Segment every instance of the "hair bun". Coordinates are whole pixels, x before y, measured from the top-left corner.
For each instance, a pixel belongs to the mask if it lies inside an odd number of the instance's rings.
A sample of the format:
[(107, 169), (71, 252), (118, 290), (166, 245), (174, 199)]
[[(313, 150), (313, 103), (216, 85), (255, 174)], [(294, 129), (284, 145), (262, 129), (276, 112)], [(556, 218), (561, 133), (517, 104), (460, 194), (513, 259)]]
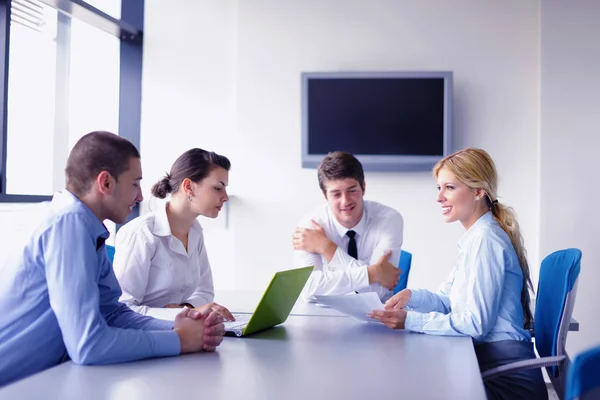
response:
[(166, 176), (162, 178), (160, 182), (167, 192), (168, 193), (170, 193), (172, 191), (172, 187), (170, 183), (170, 176), (167, 174)]
[(162, 178), (162, 179), (152, 186), (151, 191), (154, 196), (158, 198), (163, 199), (170, 193), (172, 192), (173, 188), (170, 182), (170, 178), (172, 177), (168, 174)]

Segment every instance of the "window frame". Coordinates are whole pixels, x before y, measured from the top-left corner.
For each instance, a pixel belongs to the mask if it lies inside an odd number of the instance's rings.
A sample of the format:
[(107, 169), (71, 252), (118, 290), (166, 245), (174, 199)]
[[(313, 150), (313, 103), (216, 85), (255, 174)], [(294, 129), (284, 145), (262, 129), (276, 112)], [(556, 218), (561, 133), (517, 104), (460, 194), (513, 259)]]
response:
[[(60, 18), (65, 18), (63, 14), (79, 19), (120, 39), (119, 94), (119, 135), (128, 139), (139, 149), (140, 145), (143, 42), (144, 0), (122, 0), (121, 9), (121, 18), (117, 19), (81, 0), (38, 0), (58, 10)], [(0, 0), (0, 203), (33, 203), (50, 200), (52, 196), (24, 194), (6, 194), (7, 145), (7, 118), (9, 50), (10, 42), (11, 0)], [(57, 41), (68, 42), (66, 35), (70, 35), (70, 29), (58, 33)], [(57, 107), (55, 121), (65, 116), (68, 111), (63, 107)], [(130, 215), (131, 219), (140, 213), (137, 206)], [(67, 46), (66, 51), (59, 53), (67, 57), (70, 50)], [(63, 59), (57, 61), (66, 64)], [(57, 74), (65, 72), (57, 70)]]

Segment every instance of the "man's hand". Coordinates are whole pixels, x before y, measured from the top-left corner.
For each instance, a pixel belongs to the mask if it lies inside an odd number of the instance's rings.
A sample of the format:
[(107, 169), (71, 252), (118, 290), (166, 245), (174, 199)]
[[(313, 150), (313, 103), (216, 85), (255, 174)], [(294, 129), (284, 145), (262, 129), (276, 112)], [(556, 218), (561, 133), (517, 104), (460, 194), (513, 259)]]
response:
[(391, 251), (386, 251), (384, 255), (374, 264), (368, 267), (369, 284), (378, 283), (384, 287), (391, 290), (395, 287), (398, 282), (401, 271), (400, 269), (393, 266), (388, 260), (392, 253)]
[(181, 353), (189, 353), (203, 351), (215, 351), (217, 346), (222, 342), (225, 331), (222, 317), (217, 313), (213, 311), (208, 311), (204, 313), (186, 307), (182, 312), (177, 315), (175, 320), (174, 329), (179, 335), (181, 344)]
[(212, 311), (208, 313), (203, 315), (204, 331), (204, 341), (203, 350), (209, 352), (215, 351), (222, 341), (225, 333), (225, 330), (222, 316), (216, 312)]
[(410, 300), (412, 293), (409, 289), (404, 289), (399, 292), (385, 302), (385, 309), (392, 311), (398, 311), (402, 309), (407, 305)]
[(186, 307), (176, 316), (173, 329), (180, 336), (181, 349), (181, 353), (189, 353), (201, 351), (203, 349), (205, 332), (205, 325), (202, 319), (202, 314), (197, 311), (192, 310)]
[(386, 311), (378, 310), (373, 310), (368, 316), (372, 318), (376, 319), (384, 323), (388, 327), (394, 329), (405, 329), (405, 324), (407, 312), (402, 309), (398, 311), (392, 311), (384, 310)]
[(204, 314), (210, 312), (208, 311), (213, 311), (220, 315), (224, 320), (229, 321), (234, 321), (235, 319), (229, 310), (223, 306), (213, 302), (201, 306), (194, 309)]
[(312, 253), (317, 253), (325, 256), (329, 261), (332, 257), (337, 247), (327, 236), (323, 228), (314, 221), (311, 221), (314, 229), (302, 228), (296, 228), (292, 238), (293, 242), (293, 248), (296, 250), (303, 250)]

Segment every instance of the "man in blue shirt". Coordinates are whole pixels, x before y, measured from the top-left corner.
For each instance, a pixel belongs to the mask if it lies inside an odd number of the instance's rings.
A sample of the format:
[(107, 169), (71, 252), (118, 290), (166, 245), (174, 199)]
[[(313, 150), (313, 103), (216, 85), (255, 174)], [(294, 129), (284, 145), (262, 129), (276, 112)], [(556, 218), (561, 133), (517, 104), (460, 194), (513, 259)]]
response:
[(106, 219), (123, 224), (129, 213), (142, 198), (140, 183), (142, 177), (140, 156), (135, 146), (125, 139), (108, 132), (92, 132), (79, 140), (69, 155), (66, 171), (66, 190), (56, 194), (48, 205), (47, 215), (23, 243), (12, 248), (12, 253), (0, 267), (0, 386), (48, 368), (69, 359), (78, 364), (108, 364), (161, 356), (171, 356), (189, 352), (212, 351), (221, 343), (224, 332), (222, 320), (216, 313), (203, 314), (186, 309), (172, 322), (154, 319), (137, 314), (118, 301), (121, 291), (105, 251), (105, 241), (109, 234), (102, 222)]

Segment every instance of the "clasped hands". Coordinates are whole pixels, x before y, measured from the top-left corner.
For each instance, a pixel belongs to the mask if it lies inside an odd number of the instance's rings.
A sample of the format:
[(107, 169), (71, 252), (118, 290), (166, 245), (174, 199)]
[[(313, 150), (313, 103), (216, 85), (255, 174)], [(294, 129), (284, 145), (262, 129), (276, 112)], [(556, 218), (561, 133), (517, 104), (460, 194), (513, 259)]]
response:
[(222, 341), (225, 331), (223, 319), (217, 312), (210, 310), (203, 312), (197, 310), (184, 307), (182, 312), (177, 315), (175, 319), (173, 330), (178, 333), (181, 345), (181, 353), (187, 353), (198, 352), (203, 350), (209, 352), (215, 351)]

